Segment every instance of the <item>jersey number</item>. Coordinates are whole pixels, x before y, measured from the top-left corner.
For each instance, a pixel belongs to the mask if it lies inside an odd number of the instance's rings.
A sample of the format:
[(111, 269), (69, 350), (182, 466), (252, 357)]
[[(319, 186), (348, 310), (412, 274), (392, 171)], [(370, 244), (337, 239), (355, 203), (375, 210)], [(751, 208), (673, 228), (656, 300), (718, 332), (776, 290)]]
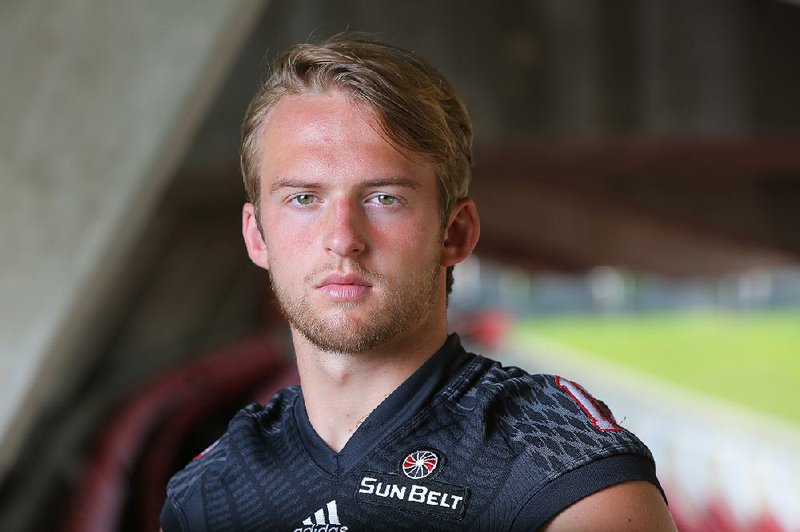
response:
[(598, 402), (592, 395), (587, 392), (579, 385), (569, 380), (556, 376), (555, 380), (557, 385), (569, 395), (590, 419), (594, 427), (603, 432), (614, 432), (622, 430), (617, 424), (610, 412), (606, 413), (598, 407)]

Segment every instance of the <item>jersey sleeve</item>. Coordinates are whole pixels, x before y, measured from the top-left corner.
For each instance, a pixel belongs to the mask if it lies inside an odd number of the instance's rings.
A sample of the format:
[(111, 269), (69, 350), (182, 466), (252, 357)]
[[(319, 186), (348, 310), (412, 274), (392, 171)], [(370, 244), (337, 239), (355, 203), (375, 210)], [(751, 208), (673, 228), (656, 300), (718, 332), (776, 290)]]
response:
[(524, 498), (514, 522), (515, 529), (526, 530), (535, 529), (574, 503), (598, 491), (623, 482), (643, 480), (654, 484), (664, 494), (656, 476), (654, 460), (648, 448), (634, 434), (618, 423), (608, 407), (578, 384), (558, 376), (517, 374), (504, 382), (502, 426), (510, 441), (525, 455), (530, 471), (535, 471), (536, 481), (527, 485), (528, 496)]
[(239, 411), (230, 422), (227, 431), (215, 442), (198, 455), (181, 470), (174, 474), (167, 485), (167, 496), (160, 515), (160, 522), (164, 532), (183, 531), (200, 532), (212, 530), (239, 530), (246, 528), (240, 520), (243, 507), (249, 512), (258, 505), (258, 501), (241, 499), (237, 490), (258, 482), (248, 476), (249, 465), (255, 452), (252, 442), (259, 440), (263, 434), (279, 432), (285, 421), (292, 411), (290, 407), (299, 392), (299, 388), (288, 388), (277, 392), (267, 405), (252, 404)]
[(609, 487), (628, 481), (649, 481), (661, 490), (653, 464), (641, 455), (623, 454), (609, 456), (586, 464), (563, 474), (532, 495), (524, 504), (514, 520), (512, 530), (529, 530), (538, 528), (567, 508), (585, 497)]
[(185, 532), (185, 528), (180, 517), (180, 512), (172, 498), (168, 496), (166, 498), (160, 514), (160, 525), (162, 532)]
[(163, 532), (201, 532), (209, 528), (206, 518), (205, 495), (211, 485), (216, 483), (227, 462), (228, 433), (227, 433), (197, 456), (182, 470), (174, 474), (167, 486), (167, 495), (160, 516), (160, 524)]

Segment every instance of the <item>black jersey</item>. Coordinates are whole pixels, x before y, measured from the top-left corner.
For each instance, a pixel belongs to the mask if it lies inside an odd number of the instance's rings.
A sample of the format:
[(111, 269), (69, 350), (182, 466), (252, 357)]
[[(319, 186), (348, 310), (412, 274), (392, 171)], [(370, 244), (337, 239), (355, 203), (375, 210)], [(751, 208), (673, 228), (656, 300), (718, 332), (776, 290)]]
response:
[(161, 519), (164, 531), (240, 531), (349, 532), (367, 530), (530, 530), (538, 527), (576, 501), (603, 488), (631, 480), (645, 480), (659, 486), (651, 453), (637, 437), (617, 424), (607, 407), (575, 383), (553, 375), (534, 375), (464, 351), (456, 335), (450, 335), (445, 345), (371, 413), (338, 454), (329, 449), (310, 425), (299, 386), (282, 390), (266, 406), (252, 405), (237, 413), (223, 438), (171, 479)]

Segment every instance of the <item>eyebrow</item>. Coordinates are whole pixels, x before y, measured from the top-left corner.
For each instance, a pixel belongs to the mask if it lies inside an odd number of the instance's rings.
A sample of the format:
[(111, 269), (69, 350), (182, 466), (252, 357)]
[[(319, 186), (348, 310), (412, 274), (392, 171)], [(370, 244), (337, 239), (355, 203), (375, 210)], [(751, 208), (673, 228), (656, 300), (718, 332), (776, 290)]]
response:
[(381, 178), (367, 181), (363, 184), (367, 188), (377, 188), (387, 186), (398, 186), (415, 190), (421, 187), (421, 183), (414, 179), (404, 176), (391, 176), (393, 177)]
[(270, 187), (270, 193), (272, 193), (283, 188), (319, 188), (320, 184), (318, 183), (288, 178), (278, 178)]
[[(421, 185), (420, 181), (404, 176), (391, 176), (393, 177), (377, 178), (366, 181), (361, 185), (365, 188), (378, 188), (388, 186), (397, 186), (414, 190), (419, 189)], [(289, 178), (278, 178), (270, 187), (270, 194), (284, 188), (311, 189), (322, 188), (321, 183)]]

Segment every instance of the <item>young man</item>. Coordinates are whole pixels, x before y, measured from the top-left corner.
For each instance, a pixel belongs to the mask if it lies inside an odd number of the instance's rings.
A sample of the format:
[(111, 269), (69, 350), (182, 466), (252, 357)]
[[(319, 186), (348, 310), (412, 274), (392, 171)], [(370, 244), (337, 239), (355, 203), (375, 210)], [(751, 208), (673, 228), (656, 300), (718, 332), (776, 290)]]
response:
[(233, 419), (225, 436), (171, 480), (162, 516), (163, 530), (269, 530), (341, 532), (363, 530), (637, 530), (673, 529), (649, 451), (636, 437), (617, 424), (608, 409), (578, 385), (560, 377), (531, 375), (464, 351), (455, 333), (448, 336), (446, 309), (453, 268), (473, 251), (480, 231), (476, 206), (469, 198), (472, 127), (464, 105), (441, 74), (416, 54), (357, 36), (340, 35), (318, 45), (299, 45), (284, 53), (247, 111), (242, 136), (242, 169), (250, 201), (243, 208), (243, 235), (251, 260), (269, 272), (273, 290), (290, 324), (302, 387), (280, 391), (267, 406), (248, 406)]

